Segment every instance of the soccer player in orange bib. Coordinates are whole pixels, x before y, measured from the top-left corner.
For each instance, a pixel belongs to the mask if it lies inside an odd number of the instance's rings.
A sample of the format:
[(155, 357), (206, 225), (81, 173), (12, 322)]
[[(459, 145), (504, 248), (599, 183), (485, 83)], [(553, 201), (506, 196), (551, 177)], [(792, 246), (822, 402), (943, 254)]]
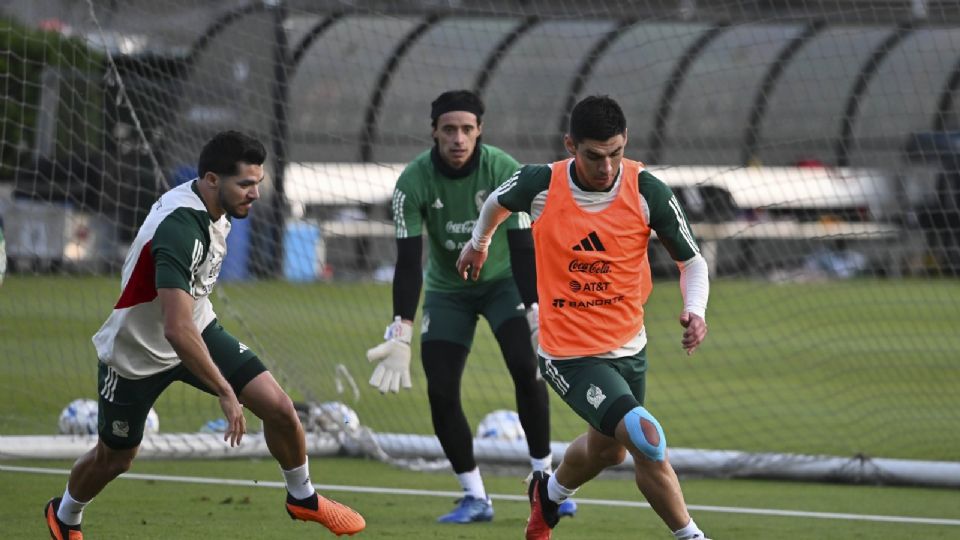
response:
[(684, 305), (679, 321), (683, 328), (682, 347), (691, 355), (707, 336), (705, 314), (709, 291), (708, 271), (684, 212), (669, 187), (645, 170), (642, 163), (623, 158), (627, 139), (626, 118), (617, 102), (606, 96), (591, 96), (580, 101), (572, 111), (564, 146), (573, 157), (550, 164), (524, 166), (486, 200), (469, 243), (462, 250), (456, 266), (463, 279), (475, 279), (484, 264), (493, 233), (512, 212), (528, 212), (532, 218), (539, 302), (539, 367), (546, 381), (588, 425), (588, 431), (571, 443), (554, 475), (535, 473), (528, 489), (531, 511), (526, 530), (526, 540), (548, 540), (558, 521), (557, 506), (606, 468), (623, 462), (628, 451), (633, 458), (637, 487), (678, 540), (706, 539), (688, 512), (677, 477), (669, 461), (664, 431), (655, 416), (643, 406), (647, 363), (643, 306), (653, 286), (646, 248), (653, 230), (680, 268), (680, 283)]

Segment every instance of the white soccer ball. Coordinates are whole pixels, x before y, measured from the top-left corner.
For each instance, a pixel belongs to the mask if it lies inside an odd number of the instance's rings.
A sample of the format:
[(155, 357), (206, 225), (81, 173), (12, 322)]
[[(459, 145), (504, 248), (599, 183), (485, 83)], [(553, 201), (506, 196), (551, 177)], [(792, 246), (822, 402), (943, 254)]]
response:
[(327, 401), (317, 405), (313, 403), (310, 407), (309, 416), (310, 424), (317, 427), (322, 431), (330, 433), (336, 433), (342, 431), (351, 432), (357, 430), (360, 426), (358, 414), (351, 408), (342, 402), (332, 401)]
[(66, 406), (60, 414), (58, 424), (60, 433), (72, 435), (95, 435), (98, 431), (97, 421), (98, 419), (98, 405), (97, 401), (90, 399), (75, 399)]
[[(58, 423), (60, 433), (74, 435), (93, 435), (98, 433), (98, 401), (90, 399), (75, 399), (61, 411)], [(151, 408), (147, 416), (144, 427), (144, 434), (153, 434), (159, 432), (159, 418), (155, 409)]]
[(144, 428), (144, 435), (154, 434), (158, 433), (160, 424), (159, 417), (155, 409), (151, 407), (146, 418)]
[(525, 440), (525, 433), (521, 424), (518, 413), (511, 410), (495, 410), (484, 417), (478, 426), (477, 433), (477, 437), (481, 439), (489, 439), (511, 441), (520, 441)]

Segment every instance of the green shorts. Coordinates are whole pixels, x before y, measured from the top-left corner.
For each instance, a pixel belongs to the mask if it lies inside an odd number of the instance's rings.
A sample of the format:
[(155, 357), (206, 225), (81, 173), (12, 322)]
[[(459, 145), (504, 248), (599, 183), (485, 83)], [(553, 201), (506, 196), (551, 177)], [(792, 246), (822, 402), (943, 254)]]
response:
[(619, 422), (627, 412), (644, 403), (647, 362), (645, 348), (635, 355), (613, 359), (590, 357), (585, 357), (552, 361), (538, 356), (539, 366), (544, 379), (578, 415), (600, 432), (612, 437)]
[[(98, 390), (99, 398), (98, 431), (100, 438), (108, 447), (119, 450), (133, 448), (139, 445), (142, 439), (145, 422), (150, 409), (163, 391), (174, 381), (182, 381), (210, 394), (215, 394), (181, 363), (171, 369), (140, 379), (128, 379), (121, 376), (111, 367), (100, 362), (98, 368)], [(211, 355), (212, 359), (238, 396), (247, 383), (267, 370), (257, 356), (226, 331), (215, 320), (204, 329), (201, 335)]]
[(513, 278), (508, 278), (465, 288), (461, 291), (453, 292), (426, 291), (424, 303), (421, 332), (421, 341), (446, 341), (456, 343), (471, 348), (478, 319), (481, 314), (487, 321), (494, 334), (504, 322), (513, 318), (525, 316), (525, 309)]

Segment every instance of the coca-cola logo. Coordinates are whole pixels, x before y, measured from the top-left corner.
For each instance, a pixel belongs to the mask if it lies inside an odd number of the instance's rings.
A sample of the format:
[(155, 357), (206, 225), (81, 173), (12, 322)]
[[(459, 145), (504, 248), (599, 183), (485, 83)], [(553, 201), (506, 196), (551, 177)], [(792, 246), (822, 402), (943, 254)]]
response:
[(578, 272), (592, 274), (606, 274), (611, 272), (611, 264), (607, 261), (594, 261), (590, 262), (574, 259), (569, 263), (568, 270), (571, 272)]

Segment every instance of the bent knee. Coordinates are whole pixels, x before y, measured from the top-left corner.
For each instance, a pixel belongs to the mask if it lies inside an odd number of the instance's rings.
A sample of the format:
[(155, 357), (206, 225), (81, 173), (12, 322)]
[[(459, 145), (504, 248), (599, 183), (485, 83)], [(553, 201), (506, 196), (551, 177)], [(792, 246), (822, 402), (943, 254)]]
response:
[(291, 398), (286, 393), (280, 393), (272, 398), (265, 410), (262, 420), (276, 424), (290, 424), (299, 423), (299, 418)]
[(102, 441), (96, 446), (95, 460), (99, 469), (115, 476), (129, 471), (136, 456), (138, 448), (124, 449), (113, 449), (107, 446)]
[(666, 448), (666, 439), (660, 424), (654, 416), (642, 406), (637, 406), (626, 414), (623, 420), (629, 436), (630, 440), (640, 453), (649, 460), (659, 462), (664, 460)]
[(598, 458), (603, 464), (605, 468), (616, 466), (624, 462), (626, 458), (627, 453), (626, 449), (621, 446), (613, 448), (608, 448), (601, 451), (596, 454)]

